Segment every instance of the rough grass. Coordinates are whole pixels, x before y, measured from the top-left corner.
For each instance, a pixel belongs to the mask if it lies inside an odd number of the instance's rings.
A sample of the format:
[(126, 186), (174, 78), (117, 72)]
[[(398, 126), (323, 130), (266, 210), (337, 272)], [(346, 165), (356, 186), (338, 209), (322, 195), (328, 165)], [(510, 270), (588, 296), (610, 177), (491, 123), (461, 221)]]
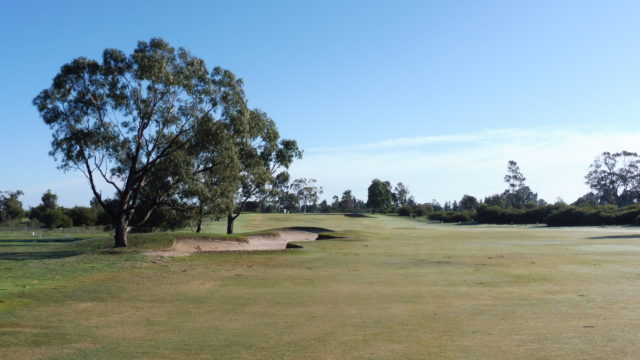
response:
[[(578, 228), (554, 229), (519, 226), (471, 226), (437, 225), (396, 217), (351, 218), (340, 215), (242, 215), (238, 220), (238, 232), (297, 226), (328, 228), (336, 238), (304, 244), (306, 249), (268, 252), (204, 254), (164, 260), (150, 259), (136, 253), (141, 248), (162, 247), (179, 233), (144, 235), (133, 241), (137, 246), (120, 254), (103, 251), (111, 240), (103, 234), (87, 235), (87, 240), (55, 243), (6, 242), (0, 235), (0, 254), (26, 251), (37, 253), (77, 251), (75, 256), (0, 260), (0, 286), (13, 289), (0, 291), (0, 352), (3, 359), (462, 359), (636, 359), (640, 348), (640, 309), (637, 305), (640, 287), (640, 228)], [(208, 232), (221, 232), (217, 223), (204, 229)]]

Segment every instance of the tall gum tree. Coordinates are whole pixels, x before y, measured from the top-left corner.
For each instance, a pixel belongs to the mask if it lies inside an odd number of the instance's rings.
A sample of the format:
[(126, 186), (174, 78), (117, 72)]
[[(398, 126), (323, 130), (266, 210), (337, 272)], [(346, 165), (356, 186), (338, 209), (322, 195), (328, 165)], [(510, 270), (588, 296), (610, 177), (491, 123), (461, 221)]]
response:
[(240, 170), (236, 190), (232, 193), (236, 196), (233, 201), (234, 205), (227, 213), (227, 233), (231, 235), (234, 231), (234, 222), (241, 214), (248, 201), (255, 198), (262, 199), (270, 195), (281, 178), (288, 178), (287, 170), (294, 160), (302, 158), (303, 152), (298, 146), (296, 141), (291, 139), (281, 139), (274, 121), (264, 112), (256, 109), (250, 112), (248, 124), (248, 136), (240, 137), (236, 143), (237, 157)]
[[(210, 129), (223, 125), (229, 135), (241, 137), (247, 132), (249, 114), (241, 82), (230, 71), (219, 68), (209, 71), (203, 60), (193, 56), (183, 48), (175, 49), (162, 39), (155, 38), (147, 42), (139, 42), (135, 50), (128, 55), (118, 49), (105, 49), (101, 62), (81, 57), (63, 65), (53, 80), (51, 87), (40, 92), (33, 101), (45, 123), (52, 129), (53, 135), (51, 155), (59, 162), (59, 168), (66, 171), (77, 169), (87, 177), (96, 202), (113, 218), (115, 231), (115, 247), (125, 247), (134, 216), (143, 223), (155, 208), (175, 194), (174, 190), (197, 174), (205, 173), (211, 169), (204, 161), (197, 169), (192, 166), (194, 157), (207, 150), (203, 146), (211, 143), (197, 136), (199, 129)], [(111, 206), (98, 187), (101, 182), (110, 186), (115, 194), (115, 206)]]

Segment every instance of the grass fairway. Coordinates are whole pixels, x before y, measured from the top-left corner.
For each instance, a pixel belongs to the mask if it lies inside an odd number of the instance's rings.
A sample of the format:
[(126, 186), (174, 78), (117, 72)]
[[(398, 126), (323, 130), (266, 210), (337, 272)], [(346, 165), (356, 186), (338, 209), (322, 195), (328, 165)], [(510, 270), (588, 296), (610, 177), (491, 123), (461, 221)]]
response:
[[(109, 243), (103, 234), (94, 234), (74, 242), (29, 242), (30, 238), (19, 234), (4, 235), (0, 242), (0, 358), (5, 359), (638, 359), (640, 355), (640, 228), (537, 228), (533, 227), (432, 225), (398, 217), (351, 218), (341, 215), (246, 215), (239, 217), (238, 231), (253, 231), (288, 226), (313, 226), (333, 229), (343, 238), (304, 243), (304, 249), (268, 252), (201, 254), (180, 258), (148, 258), (132, 250), (116, 253), (101, 251)], [(207, 231), (221, 231), (220, 223)], [(23, 251), (39, 254), (19, 256)]]

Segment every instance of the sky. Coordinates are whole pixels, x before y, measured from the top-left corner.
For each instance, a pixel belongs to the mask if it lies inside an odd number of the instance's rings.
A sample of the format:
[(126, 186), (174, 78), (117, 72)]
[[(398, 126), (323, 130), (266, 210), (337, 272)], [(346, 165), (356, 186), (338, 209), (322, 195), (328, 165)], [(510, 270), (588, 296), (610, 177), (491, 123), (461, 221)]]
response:
[(64, 0), (53, 2), (16, 1), (2, 3), (0, 10), (0, 190), (23, 190), (25, 206), (36, 206), (47, 188), (57, 193), (62, 206), (88, 205), (91, 194), (86, 180), (77, 172), (61, 172), (49, 154), (52, 131), (44, 124), (31, 102), (38, 92), (48, 87), (62, 65), (80, 56), (98, 59), (105, 48), (117, 48), (129, 53), (139, 41), (159, 36), (203, 59), (209, 67), (224, 66), (243, 79), (250, 106), (265, 110), (276, 122), (282, 137), (296, 139), (306, 153), (291, 168), (292, 177), (316, 178), (328, 199), (350, 188), (358, 198), (366, 200), (367, 188), (373, 178), (405, 183), (418, 202), (459, 200), (465, 193), (481, 198), (505, 190), (503, 179), (509, 159), (517, 161), (528, 185), (549, 203), (561, 198), (570, 203), (589, 190), (583, 181), (590, 164), (602, 151), (639, 151), (640, 127), (640, 26), (638, 1), (491, 1), (180, 1), (93, 2)]

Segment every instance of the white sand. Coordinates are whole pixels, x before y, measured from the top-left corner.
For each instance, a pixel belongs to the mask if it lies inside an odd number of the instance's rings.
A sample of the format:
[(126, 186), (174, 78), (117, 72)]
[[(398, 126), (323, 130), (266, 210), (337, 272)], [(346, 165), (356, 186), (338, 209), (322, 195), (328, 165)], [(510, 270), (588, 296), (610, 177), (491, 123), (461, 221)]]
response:
[(262, 235), (248, 235), (243, 239), (217, 238), (188, 238), (176, 240), (171, 249), (158, 251), (148, 251), (143, 254), (151, 256), (163, 256), (167, 257), (180, 256), (187, 256), (196, 252), (246, 251), (284, 250), (289, 242), (312, 241), (318, 239), (318, 234), (311, 232), (296, 230), (284, 230), (278, 230), (276, 234)]

